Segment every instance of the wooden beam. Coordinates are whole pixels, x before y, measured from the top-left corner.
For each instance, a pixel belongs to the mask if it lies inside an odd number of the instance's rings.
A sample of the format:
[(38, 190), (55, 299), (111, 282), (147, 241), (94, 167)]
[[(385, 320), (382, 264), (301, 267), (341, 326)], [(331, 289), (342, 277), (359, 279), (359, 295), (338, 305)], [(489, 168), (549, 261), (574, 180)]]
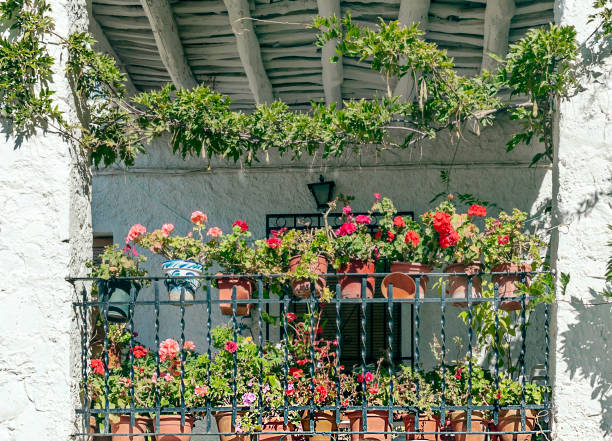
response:
[[(423, 31), (427, 31), (428, 19), (428, 15), (430, 4), (430, 0), (401, 0), (398, 20), (403, 26), (408, 26), (414, 23), (419, 23), (419, 28)], [(415, 96), (414, 83), (412, 76), (409, 72), (397, 82), (394, 91), (394, 96), (400, 96), (400, 101), (404, 102), (410, 100)]]
[(227, 9), (231, 26), (236, 39), (236, 43), (239, 55), (249, 82), (250, 87), (257, 104), (270, 103), (274, 101), (273, 90), (263, 64), (259, 42), (255, 33), (253, 23), (251, 17), (248, 0), (223, 0)]
[(491, 53), (502, 58), (507, 54), (509, 37), (510, 25), (512, 19), (515, 11), (515, 4), (514, 0), (489, 0), (486, 5), (484, 31), (483, 55), (481, 71), (485, 70), (492, 71), (496, 69), (498, 65), (497, 61), (489, 55)]
[[(328, 104), (336, 103), (337, 108), (341, 108), (343, 103), (342, 95), (343, 69), (343, 64), (342, 57), (336, 51), (337, 42), (334, 40), (326, 43), (322, 48), (321, 57), (323, 86), (327, 105)], [(341, 19), (341, 13), (340, 0), (317, 0), (318, 10), (319, 15), (323, 17), (328, 17), (334, 15)], [(338, 60), (334, 63), (329, 60), (334, 56), (338, 56)]]
[(91, 0), (88, 0), (87, 5), (89, 20), (89, 31), (96, 40), (95, 49), (114, 58), (116, 65), (126, 78), (125, 86), (127, 96), (132, 96), (138, 94), (139, 92), (126, 68), (124, 64), (110, 43), (101, 27), (97, 21), (93, 14), (92, 4)]
[(194, 87), (198, 84), (187, 62), (177, 28), (172, 9), (168, 0), (141, 0), (141, 4), (150, 24), (156, 43), (160, 57), (174, 84), (177, 88), (190, 89)]

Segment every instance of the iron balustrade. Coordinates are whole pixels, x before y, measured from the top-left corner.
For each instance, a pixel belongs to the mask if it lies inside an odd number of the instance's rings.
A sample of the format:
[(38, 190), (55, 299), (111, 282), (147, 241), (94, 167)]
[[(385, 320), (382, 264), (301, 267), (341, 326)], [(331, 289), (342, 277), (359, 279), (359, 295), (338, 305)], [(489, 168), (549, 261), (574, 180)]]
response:
[[(130, 301), (118, 302), (90, 298), (88, 282), (98, 283), (98, 279), (83, 277), (71, 277), (66, 280), (73, 285), (80, 300), (72, 304), (80, 313), (81, 343), (82, 407), (74, 409), (83, 419), (83, 430), (73, 435), (92, 440), (111, 434), (109, 416), (114, 415), (130, 415), (131, 426), (135, 424), (135, 414), (151, 413), (158, 429), (161, 414), (180, 414), (182, 426), (187, 415), (203, 415), (205, 423), (204, 433), (194, 433), (193, 436), (216, 435), (235, 435), (236, 432), (212, 432), (211, 416), (213, 412), (228, 411), (232, 413), (232, 428), (239, 412), (249, 408), (237, 404), (236, 381), (232, 385), (233, 393), (232, 406), (212, 406), (208, 398), (204, 407), (186, 407), (185, 402), (185, 311), (188, 306), (201, 305), (206, 316), (204, 330), (207, 345), (206, 354), (210, 361), (212, 354), (213, 306), (231, 302), (234, 343), (245, 329), (244, 322), (257, 322), (257, 345), (260, 356), (265, 343), (263, 306), (278, 305), (281, 318), (289, 311), (292, 305), (307, 304), (315, 311), (321, 300), (316, 296), (313, 282), (310, 298), (293, 297), (288, 286), (283, 297), (271, 295), (266, 290), (265, 281), (287, 275), (242, 274), (253, 281), (255, 289), (251, 298), (244, 300), (236, 299), (236, 287), (232, 288), (232, 300), (220, 300), (211, 287), (214, 280), (238, 275), (211, 275), (176, 277), (136, 277), (115, 279), (151, 283), (153, 298), (137, 300), (138, 290), (131, 284)], [(548, 394), (544, 395), (543, 404), (527, 404), (525, 397), (527, 341), (527, 328), (526, 304), (536, 299), (521, 293), (520, 300), (521, 307), (518, 317), (520, 328), (518, 361), (521, 386), (521, 403), (517, 405), (474, 405), (471, 400), (472, 390), (474, 335), (472, 324), (475, 305), (487, 302), (492, 304), (495, 312), (494, 378), (495, 388), (499, 388), (500, 374), (500, 357), (499, 306), (502, 299), (495, 283), (492, 297), (473, 297), (472, 278), (500, 275), (518, 275), (524, 283), (527, 277), (547, 272), (533, 271), (517, 273), (495, 272), (474, 274), (437, 272), (410, 274), (415, 280), (416, 294), (411, 298), (393, 298), (393, 285), (388, 287), (388, 297), (366, 298), (366, 277), (383, 278), (390, 273), (330, 273), (321, 275), (327, 277), (350, 276), (361, 277), (361, 298), (342, 298), (340, 283), (335, 284), (333, 297), (325, 302), (335, 307), (336, 356), (339, 361), (343, 348), (340, 311), (343, 305), (358, 305), (361, 311), (359, 340), (362, 372), (366, 372), (367, 316), (366, 312), (369, 305), (383, 304), (387, 306), (387, 347), (389, 359), (393, 361), (394, 326), (393, 309), (395, 305), (411, 305), (410, 319), (414, 328), (411, 340), (414, 356), (411, 362), (416, 372), (420, 370), (422, 306), (429, 304), (439, 304), (440, 352), (443, 361), (448, 354), (447, 329), (448, 304), (458, 300), (448, 296), (442, 284), (439, 297), (420, 297), (420, 278), (438, 279), (446, 284), (449, 276), (461, 276), (467, 278), (468, 290), (465, 300), (467, 307), (468, 404), (464, 406), (447, 405), (445, 373), (448, 365), (442, 363), (441, 401), (430, 409), (440, 415), (440, 432), (423, 432), (418, 430), (420, 412), (417, 407), (395, 405), (393, 401), (394, 375), (398, 366), (388, 363), (390, 401), (388, 405), (372, 406), (364, 402), (360, 405), (345, 406), (340, 403), (340, 380), (336, 385), (336, 401), (334, 405), (316, 406), (311, 397), (309, 405), (290, 405), (286, 394), (283, 407), (275, 410), (281, 411), (286, 427), (289, 411), (309, 411), (310, 427), (313, 427), (313, 411), (328, 410), (334, 413), (339, 430), (320, 432), (297, 430), (266, 432), (266, 435), (277, 434), (284, 438), (289, 435), (323, 435), (341, 439), (350, 435), (385, 434), (392, 437), (411, 435), (439, 435), (441, 440), (450, 439), (455, 435), (548, 434), (552, 406)], [(158, 386), (155, 386), (155, 407), (145, 408), (136, 407), (134, 401), (134, 354), (128, 351), (130, 407), (114, 408), (109, 403), (109, 306), (127, 305), (129, 313), (126, 327), (130, 334), (129, 347), (134, 347), (134, 314), (137, 307), (154, 307), (153, 328), (157, 379), (160, 374), (160, 360), (157, 351), (160, 344), (160, 309), (165, 308), (180, 308), (180, 407), (161, 407)], [(104, 408), (92, 408), (87, 387), (90, 356), (89, 337), (91, 333), (89, 321), (93, 314), (99, 314), (104, 330), (102, 358), (104, 364), (105, 398)], [(492, 421), (496, 425), (501, 410), (520, 410), (520, 430), (500, 432), (493, 429), (481, 432), (471, 431), (471, 419), (475, 411), (491, 411), (493, 416)], [(175, 279), (198, 278), (203, 282), (196, 299), (185, 299), (185, 289), (181, 288), (180, 301), (162, 299), (161, 281)], [(543, 358), (544, 374), (541, 379), (543, 386), (549, 388), (550, 320), (550, 303), (541, 303), (536, 308), (543, 309), (544, 319), (538, 332), (543, 339)], [(371, 410), (387, 411), (391, 427), (390, 431), (368, 431), (366, 414)], [(467, 411), (467, 431), (453, 431), (446, 428), (447, 412), (456, 410)], [(346, 413), (353, 410), (361, 411), (363, 419), (363, 431), (354, 431), (339, 427)], [(281, 320), (280, 339), (284, 344), (283, 391), (287, 384), (289, 363), (287, 349), (288, 335), (287, 320)], [(396, 416), (407, 412), (414, 415), (414, 431), (395, 429)], [(103, 416), (104, 428), (100, 434), (88, 431), (90, 416)], [(526, 410), (538, 411), (538, 427), (531, 431), (526, 426)], [(256, 305), (248, 317), (237, 316), (237, 306), (246, 304)], [(310, 355), (311, 379), (315, 353), (311, 348)], [(112, 436), (135, 436), (134, 433), (112, 433)], [(151, 439), (162, 432), (149, 431), (146, 435)], [(257, 409), (264, 409), (260, 394)], [(262, 432), (245, 432), (240, 435), (256, 435)], [(186, 435), (182, 433), (162, 433), (166, 435)], [(234, 380), (237, 366), (234, 361)], [(419, 395), (419, 382), (415, 392)]]

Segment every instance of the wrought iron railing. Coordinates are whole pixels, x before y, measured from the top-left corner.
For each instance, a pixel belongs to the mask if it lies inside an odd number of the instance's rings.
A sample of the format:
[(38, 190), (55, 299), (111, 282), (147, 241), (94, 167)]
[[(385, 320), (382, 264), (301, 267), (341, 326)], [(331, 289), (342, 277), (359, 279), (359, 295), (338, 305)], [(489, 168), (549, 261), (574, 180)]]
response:
[[(224, 411), (231, 412), (233, 428), (238, 415), (247, 408), (240, 404), (233, 385), (234, 394), (231, 406), (214, 406), (207, 400), (204, 406), (187, 406), (185, 400), (185, 353), (186, 331), (200, 333), (206, 343), (205, 354), (209, 360), (213, 357), (211, 330), (218, 324), (230, 322), (233, 330), (234, 341), (249, 330), (249, 326), (256, 325), (256, 339), (260, 354), (269, 336), (265, 331), (266, 306), (277, 305), (280, 318), (280, 343), (286, 343), (289, 333), (286, 315), (294, 305), (308, 305), (314, 311), (322, 305), (313, 282), (310, 299), (293, 297), (288, 283), (283, 297), (272, 295), (266, 288), (269, 280), (287, 275), (243, 274), (252, 281), (255, 288), (250, 299), (236, 299), (236, 287), (230, 300), (221, 300), (213, 287), (214, 281), (230, 276), (218, 274), (198, 277), (140, 277), (115, 279), (152, 285), (140, 294), (133, 283), (129, 292), (129, 300), (115, 302), (100, 293), (99, 299), (90, 297), (88, 284), (101, 282), (90, 278), (68, 278), (80, 300), (73, 303), (80, 315), (82, 350), (82, 406), (75, 411), (83, 418), (82, 430), (73, 435), (86, 439), (99, 440), (106, 436), (135, 437), (134, 432), (111, 433), (111, 416), (128, 415), (133, 427), (137, 414), (148, 414), (154, 423), (153, 427), (160, 428), (160, 415), (179, 414), (182, 426), (190, 415), (198, 415), (203, 433), (193, 433), (194, 437), (212, 433), (224, 436), (236, 436), (236, 431), (218, 432), (213, 429), (212, 413)], [(286, 395), (283, 405), (276, 409), (286, 421), (291, 411), (306, 412), (312, 429), (314, 412), (319, 410), (332, 411), (338, 428), (321, 432), (294, 427), (265, 433), (284, 439), (289, 436), (323, 436), (331, 439), (392, 438), (405, 435), (409, 439), (471, 440), (469, 436), (482, 435), (493, 441), (499, 435), (514, 436), (518, 434), (544, 436), (550, 432), (551, 403), (547, 392), (543, 395), (541, 403), (528, 403), (526, 399), (527, 369), (527, 354), (532, 365), (543, 366), (536, 380), (548, 389), (550, 304), (523, 293), (516, 299), (521, 305), (512, 318), (518, 321), (519, 334), (508, 350), (514, 350), (520, 390), (520, 403), (512, 405), (499, 405), (499, 397), (486, 405), (477, 405), (472, 402), (473, 372), (478, 363), (474, 353), (476, 336), (472, 325), (477, 304), (488, 303), (495, 313), (495, 344), (491, 345), (492, 367), (488, 370), (497, 389), (504, 369), (500, 363), (500, 327), (498, 311), (503, 299), (495, 283), (491, 297), (473, 296), (473, 279), (477, 277), (487, 278), (510, 273), (487, 273), (475, 274), (434, 272), (409, 275), (415, 280), (416, 292), (412, 298), (394, 298), (392, 285), (388, 286), (387, 297), (381, 297), (378, 290), (373, 298), (366, 297), (367, 277), (384, 278), (390, 273), (354, 274), (327, 274), (322, 277), (352, 276), (361, 278), (361, 298), (343, 298), (340, 282), (331, 287), (332, 295), (325, 301), (335, 312), (335, 323), (328, 324), (335, 330), (337, 360), (341, 359), (343, 344), (341, 313), (343, 307), (356, 304), (359, 309), (359, 343), (360, 363), (355, 368), (365, 372), (368, 368), (366, 357), (368, 308), (374, 305), (386, 305), (386, 337), (387, 360), (394, 360), (395, 325), (393, 312), (396, 305), (407, 305), (410, 309), (409, 320), (412, 351), (411, 363), (416, 373), (422, 369), (421, 355), (427, 342), (421, 341), (423, 319), (439, 322), (440, 332), (436, 335), (443, 361), (449, 354), (449, 332), (446, 320), (460, 311), (450, 306), (458, 301), (446, 292), (449, 277), (464, 277), (467, 281), (466, 307), (467, 323), (461, 330), (467, 342), (466, 361), (469, 397), (466, 405), (448, 405), (447, 386), (444, 375), (450, 364), (441, 363), (441, 399), (431, 410), (439, 416), (439, 427), (434, 431), (424, 431), (419, 425), (422, 408), (393, 404), (394, 375), (400, 366), (392, 362), (386, 364), (389, 374), (389, 403), (384, 405), (369, 405), (365, 401), (357, 405), (343, 405), (338, 383), (335, 405), (317, 406), (311, 397), (308, 405), (291, 405)], [(109, 316), (109, 308), (127, 306), (126, 329), (129, 333), (129, 348), (134, 347), (137, 328), (134, 318), (137, 309), (152, 309), (151, 320), (138, 322), (138, 330), (152, 336), (149, 344), (159, 349), (161, 311), (172, 308), (180, 314), (178, 325), (180, 372), (180, 406), (162, 407), (156, 384), (154, 407), (135, 406), (134, 351), (123, 352), (129, 366), (128, 405), (123, 407), (114, 406), (109, 395), (110, 347), (109, 332), (113, 323)], [(88, 379), (91, 375), (91, 336), (94, 331), (93, 318), (101, 320), (101, 348), (104, 377), (103, 406), (93, 407), (88, 388)], [(182, 287), (179, 300), (168, 300), (162, 281), (196, 278), (203, 282), (193, 299), (186, 299), (187, 291)], [(521, 423), (512, 430), (501, 431), (495, 428), (500, 412), (506, 410), (519, 410)], [(386, 411), (390, 424), (389, 429), (381, 431), (368, 430), (368, 411)], [(466, 411), (466, 430), (452, 430), (448, 427), (449, 411)], [(471, 422), (475, 412), (490, 412), (490, 424), (485, 430), (473, 431)], [(358, 431), (342, 426), (349, 411), (360, 411), (364, 422)], [(438, 295), (421, 296), (420, 279), (428, 277), (431, 284), (439, 279)], [(202, 307), (202, 316), (196, 326), (187, 326), (186, 319), (187, 308), (194, 305)], [(223, 319), (216, 311), (216, 305), (231, 303), (232, 315)], [(289, 359), (285, 348), (282, 372), (283, 388), (287, 387)], [(150, 428), (143, 436), (153, 439), (159, 435), (186, 435), (182, 432), (167, 433)], [(413, 427), (399, 427), (398, 416), (413, 414)], [(237, 316), (238, 306), (247, 304), (255, 305), (248, 316)], [(527, 413), (530, 409), (538, 413), (537, 427), (529, 427)], [(513, 273), (524, 282), (542, 272)], [(156, 374), (160, 376), (160, 356), (155, 352)], [(98, 418), (99, 426), (90, 428), (90, 417)], [(438, 305), (435, 311), (422, 311), (426, 305)], [(531, 314), (527, 314), (527, 304), (537, 302)], [(249, 431), (238, 435), (258, 436), (263, 433)], [(528, 354), (528, 333), (533, 350)], [(420, 386), (416, 383), (416, 393), (418, 397)], [(258, 397), (259, 406), (266, 407)]]

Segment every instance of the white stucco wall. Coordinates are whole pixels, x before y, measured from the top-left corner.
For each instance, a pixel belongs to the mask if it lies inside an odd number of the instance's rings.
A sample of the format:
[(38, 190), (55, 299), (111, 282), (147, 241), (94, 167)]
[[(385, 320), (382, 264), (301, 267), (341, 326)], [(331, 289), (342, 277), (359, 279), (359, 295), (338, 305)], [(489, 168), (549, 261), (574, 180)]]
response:
[[(229, 230), (233, 221), (239, 218), (247, 221), (256, 239), (265, 236), (265, 214), (316, 212), (314, 202), (306, 184), (317, 181), (320, 174), (336, 182), (336, 194), (354, 195), (356, 199), (351, 205), (356, 210), (367, 210), (373, 201), (373, 193), (378, 192), (393, 199), (400, 210), (414, 210), (417, 216), (433, 206), (429, 202), (436, 193), (446, 190), (440, 179), (440, 171), (448, 167), (455, 149), (446, 135), (437, 140), (406, 152), (386, 152), (378, 157), (365, 153), (361, 158), (350, 154), (338, 160), (304, 159), (297, 163), (275, 159), (242, 170), (232, 165), (216, 162), (208, 172), (204, 159), (181, 160), (171, 156), (168, 145), (161, 141), (150, 147), (147, 155), (128, 173), (116, 170), (102, 170), (94, 175), (92, 204), (94, 231), (98, 233), (112, 233), (116, 242), (122, 242), (129, 227), (135, 223), (143, 223), (150, 231), (168, 222), (175, 223), (178, 232), (186, 233), (191, 227), (190, 223), (161, 204), (167, 205), (186, 219), (196, 208), (208, 214), (210, 224)], [(530, 147), (521, 148), (510, 154), (505, 153), (505, 143), (511, 136), (514, 126), (504, 117), (500, 117), (499, 124), (483, 131), (479, 137), (467, 132), (457, 151), (456, 165), (452, 170), (450, 192), (472, 193), (479, 198), (493, 202), (506, 209), (517, 207), (530, 212), (535, 216), (541, 216), (551, 196), (551, 173), (549, 167), (528, 168), (534, 152)], [(434, 362), (429, 346), (432, 336), (440, 333), (440, 308), (436, 303), (422, 306), (420, 358), (429, 366)], [(187, 337), (194, 339), (200, 351), (205, 348), (205, 316), (200, 307), (191, 307), (186, 314)], [(160, 339), (180, 336), (178, 308), (167, 307), (161, 312)], [(152, 308), (142, 308), (136, 315), (135, 321), (142, 340), (152, 345), (154, 328), (151, 320)], [(447, 334), (449, 343), (453, 334), (461, 334), (467, 343), (467, 328), (455, 318), (459, 310), (452, 307), (447, 309)], [(533, 358), (528, 356), (528, 363), (543, 362), (543, 336), (528, 335), (529, 343), (534, 345)], [(160, 257), (150, 256), (147, 267), (151, 275), (159, 274)], [(228, 320), (219, 316), (215, 308), (212, 326)], [(150, 288), (141, 294), (142, 298), (153, 298)], [(545, 216), (536, 220), (534, 224), (547, 222)], [(166, 295), (162, 286), (162, 296)]]
[[(554, 360), (556, 414), (555, 419), (556, 440), (612, 440), (612, 306), (599, 294), (604, 288), (605, 265), (610, 255), (610, 248), (606, 246), (611, 235), (606, 225), (612, 224), (612, 150), (611, 146), (612, 126), (612, 61), (608, 41), (588, 45), (581, 53), (591, 73), (580, 80), (585, 90), (560, 105), (557, 159), (555, 166), (555, 182), (555, 208), (556, 222), (565, 225), (558, 231), (557, 270), (572, 274), (566, 295), (558, 300), (556, 318), (556, 348)], [(587, 16), (592, 12), (591, 3), (583, 0), (559, 0), (557, 6), (557, 21), (561, 24), (572, 24), (578, 29), (578, 41), (583, 41), (594, 29), (595, 23), (587, 24)], [(592, 304), (584, 306), (580, 302)]]
[[(0, 353), (0, 439), (4, 441), (28, 441), (39, 440), (68, 441), (72, 433), (78, 432), (74, 411), (78, 396), (77, 375), (80, 370), (79, 348), (80, 340), (73, 306), (74, 292), (64, 279), (67, 275), (82, 273), (84, 259), (91, 254), (90, 172), (87, 166), (79, 167), (83, 162), (81, 154), (59, 137), (48, 134), (38, 134), (17, 147), (16, 139), (3, 136), (0, 141), (0, 265), (2, 271), (0, 278)], [(51, 1), (57, 32), (67, 34), (70, 29), (84, 28), (87, 19), (79, 1)], [(58, 90), (57, 103), (70, 117), (74, 117), (68, 85), (64, 75), (54, 75), (52, 87)], [(59, 61), (55, 70), (60, 73), (63, 68)], [(52, 47), (53, 55), (58, 59), (59, 53)]]

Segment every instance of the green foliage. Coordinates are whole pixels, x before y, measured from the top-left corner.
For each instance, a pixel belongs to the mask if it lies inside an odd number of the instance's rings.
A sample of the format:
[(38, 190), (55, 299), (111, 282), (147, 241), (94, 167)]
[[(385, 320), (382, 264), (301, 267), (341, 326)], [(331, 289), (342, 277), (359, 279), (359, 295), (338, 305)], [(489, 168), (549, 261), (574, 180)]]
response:
[[(500, 381), (498, 390), (493, 393), (488, 400), (492, 403), (497, 399), (499, 406), (519, 405), (521, 404), (523, 395), (523, 388), (522, 383), (518, 381), (514, 381), (510, 378), (504, 376)], [(525, 404), (542, 404), (549, 391), (547, 387), (530, 382), (526, 382), (524, 388)]]
[[(201, 263), (206, 269), (211, 265), (210, 248), (215, 244), (217, 239), (214, 239), (208, 243), (203, 242), (203, 232), (206, 227), (202, 224), (196, 224), (191, 232), (184, 236), (173, 234), (174, 226), (166, 223), (165, 227), (171, 225), (171, 230), (157, 229), (152, 232), (141, 235), (134, 240), (136, 244), (148, 249), (152, 252), (160, 255), (169, 260), (187, 260)], [(192, 233), (197, 233), (199, 237), (194, 237)]]
[(597, 0), (593, 2), (593, 7), (600, 10), (595, 13), (589, 16), (589, 22), (595, 21), (597, 20), (601, 22), (598, 28), (601, 27), (604, 36), (608, 36), (612, 34), (612, 0)]
[(535, 155), (532, 161), (532, 165), (545, 157), (552, 161), (553, 151), (553, 129), (555, 106), (560, 97), (568, 96), (576, 81), (573, 69), (577, 54), (576, 30), (571, 26), (557, 26), (552, 24), (547, 28), (538, 28), (529, 30), (524, 38), (511, 45), (505, 62), (500, 68), (498, 74), (500, 85), (510, 87), (513, 95), (527, 95), (530, 105), (515, 108), (510, 112), (511, 119), (520, 120), (523, 126), (523, 132), (514, 135), (507, 145), (507, 150), (511, 151), (521, 143), (529, 144), (535, 138), (544, 144), (545, 150)]
[(251, 236), (250, 230), (244, 230), (238, 225), (234, 225), (232, 233), (225, 234), (216, 240), (209, 242), (210, 246), (208, 247), (210, 258), (224, 269), (225, 272), (235, 274), (242, 274), (258, 272), (254, 249), (248, 246), (247, 241)]

